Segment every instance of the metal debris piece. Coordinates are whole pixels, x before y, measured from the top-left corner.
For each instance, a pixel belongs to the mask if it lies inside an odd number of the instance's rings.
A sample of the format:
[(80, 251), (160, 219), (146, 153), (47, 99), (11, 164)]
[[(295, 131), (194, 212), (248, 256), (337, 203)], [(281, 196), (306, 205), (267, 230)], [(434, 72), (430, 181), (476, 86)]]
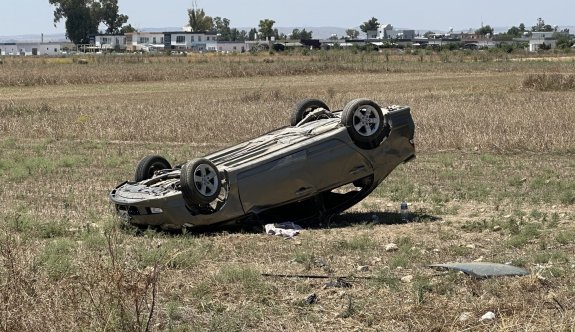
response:
[(310, 294), (306, 299), (305, 302), (310, 305), (317, 302), (317, 295), (314, 293)]
[(333, 280), (324, 284), (325, 287), (348, 288), (352, 288), (352, 284), (343, 278), (338, 278), (335, 280)]
[(527, 270), (510, 265), (497, 263), (483, 262), (472, 262), (468, 263), (458, 263), (436, 264), (429, 265), (429, 267), (439, 269), (449, 269), (463, 272), (471, 276), (479, 278), (483, 278), (501, 276), (522, 276), (530, 274)]

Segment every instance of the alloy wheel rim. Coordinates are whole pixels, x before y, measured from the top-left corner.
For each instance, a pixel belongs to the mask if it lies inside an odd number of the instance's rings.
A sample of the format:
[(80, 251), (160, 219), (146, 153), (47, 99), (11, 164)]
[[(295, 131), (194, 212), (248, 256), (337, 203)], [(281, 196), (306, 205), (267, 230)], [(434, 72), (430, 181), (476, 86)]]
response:
[(196, 188), (200, 194), (207, 197), (213, 195), (216, 191), (218, 182), (216, 171), (210, 165), (204, 164), (200, 164), (195, 168), (194, 173), (194, 184)]
[(354, 112), (353, 117), (353, 126), (357, 133), (362, 136), (366, 137), (370, 136), (374, 134), (378, 131), (380, 124), (380, 116), (376, 109), (372, 106), (368, 105), (365, 105), (360, 107)]

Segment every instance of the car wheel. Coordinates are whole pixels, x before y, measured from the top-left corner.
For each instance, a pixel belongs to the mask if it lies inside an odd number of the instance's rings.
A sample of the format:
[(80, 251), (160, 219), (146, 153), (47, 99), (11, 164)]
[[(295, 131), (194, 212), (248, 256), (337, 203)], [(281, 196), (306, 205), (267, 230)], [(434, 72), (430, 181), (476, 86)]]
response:
[(323, 108), (329, 111), (329, 107), (322, 101), (317, 99), (305, 99), (294, 106), (294, 107), (290, 121), (291, 126), (296, 126), (300, 121), (304, 119), (306, 115), (318, 108)]
[(372, 101), (367, 99), (357, 99), (348, 103), (344, 108), (341, 119), (343, 125), (347, 127), (349, 135), (356, 144), (365, 149), (369, 149), (374, 148), (379, 145), (384, 138), (389, 134), (389, 125), (379, 105)]
[(221, 185), (221, 180), (216, 166), (210, 161), (204, 158), (192, 160), (185, 164), (181, 170), (180, 181), (182, 193), (184, 199), (188, 205), (207, 204), (215, 200), (220, 193)]
[(145, 157), (138, 162), (135, 173), (134, 177), (134, 181), (138, 182), (152, 178), (154, 176), (155, 172), (164, 169), (170, 169), (172, 168), (169, 162), (164, 158), (160, 156), (156, 155), (151, 155)]

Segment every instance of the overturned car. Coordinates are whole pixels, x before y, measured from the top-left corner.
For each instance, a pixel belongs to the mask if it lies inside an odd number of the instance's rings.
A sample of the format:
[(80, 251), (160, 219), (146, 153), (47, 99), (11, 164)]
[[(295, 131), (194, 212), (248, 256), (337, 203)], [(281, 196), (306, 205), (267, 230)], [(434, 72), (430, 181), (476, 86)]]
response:
[(321, 220), (346, 210), (369, 195), (396, 166), (415, 157), (414, 139), (414, 124), (408, 106), (390, 106), (382, 108), (376, 103), (367, 99), (357, 99), (350, 102), (341, 110), (332, 112), (326, 104), (316, 99), (306, 99), (296, 105), (291, 114), (290, 125), (220, 151), (173, 166), (162, 156), (147, 156), (137, 164), (134, 181), (123, 182), (110, 192), (109, 196), (119, 216), (129, 224), (174, 229), (219, 224), (265, 221), (289, 221)]

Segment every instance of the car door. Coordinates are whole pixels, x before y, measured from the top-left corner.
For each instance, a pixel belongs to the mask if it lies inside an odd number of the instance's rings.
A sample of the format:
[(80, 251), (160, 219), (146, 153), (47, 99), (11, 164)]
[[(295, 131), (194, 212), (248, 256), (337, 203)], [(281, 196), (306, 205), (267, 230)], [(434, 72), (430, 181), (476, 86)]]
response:
[(238, 187), (241, 201), (245, 212), (278, 205), (306, 197), (313, 193), (317, 190), (312, 184), (308, 158), (308, 151), (304, 149), (289, 154), (249, 169), (238, 174)]
[(358, 150), (346, 143), (338, 139), (332, 139), (325, 141), (321, 141), (308, 147), (307, 152), (307, 165), (308, 171), (311, 181), (311, 185), (319, 191), (323, 191), (327, 189), (331, 189), (369, 175), (373, 172), (371, 164), (368, 161)]

